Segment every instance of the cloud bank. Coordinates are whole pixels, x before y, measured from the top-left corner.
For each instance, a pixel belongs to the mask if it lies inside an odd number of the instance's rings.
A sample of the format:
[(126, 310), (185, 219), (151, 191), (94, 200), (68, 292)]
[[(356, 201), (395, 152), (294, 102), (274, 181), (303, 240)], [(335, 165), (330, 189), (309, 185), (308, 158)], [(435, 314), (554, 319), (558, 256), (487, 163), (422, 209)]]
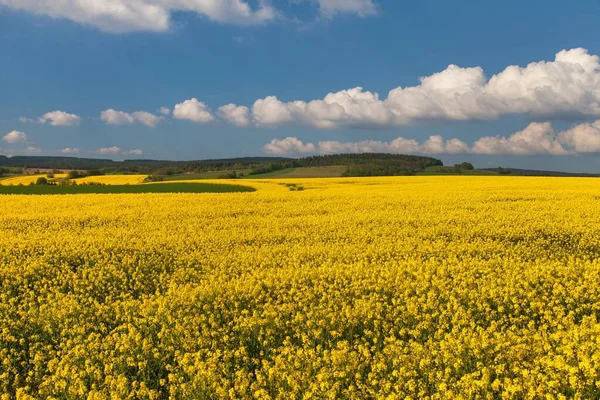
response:
[[(278, 19), (283, 16), (282, 12), (274, 7), (271, 1), (265, 0), (251, 1), (245, 0), (82, 0), (0, 0), (0, 5), (34, 14), (66, 19), (111, 33), (121, 33), (139, 31), (164, 32), (170, 30), (172, 14), (176, 12), (188, 12), (197, 14), (219, 23), (243, 26), (261, 25)], [(350, 13), (364, 18), (376, 13), (376, 7), (372, 0), (310, 0), (318, 4), (320, 16), (330, 19), (340, 14)]]
[(353, 142), (321, 141), (316, 144), (306, 143), (295, 137), (288, 137), (284, 139), (274, 139), (263, 147), (264, 153), (278, 155), (315, 154), (359, 153), (427, 154), (457, 154), (525, 156), (538, 155), (577, 155), (595, 153), (600, 153), (600, 120), (593, 123), (583, 123), (561, 132), (556, 132), (550, 123), (532, 123), (523, 130), (507, 137), (501, 136), (487, 136), (479, 139), (470, 145), (457, 138), (447, 140), (438, 135), (430, 136), (428, 140), (422, 143), (415, 140), (399, 137), (389, 142), (370, 140)]
[[(377, 94), (358, 87), (330, 93), (321, 100), (283, 102), (274, 95), (259, 99), (247, 111), (236, 104), (229, 104), (224, 112), (224, 119), (238, 126), (277, 126), (292, 124), (327, 129), (343, 127), (400, 127), (424, 121), (441, 120), (465, 121), (470, 120), (494, 120), (504, 115), (523, 114), (538, 118), (587, 117), (600, 117), (600, 59), (582, 47), (558, 52), (553, 61), (543, 61), (532, 63), (524, 67), (510, 66), (488, 79), (481, 67), (463, 68), (452, 64), (439, 73), (420, 78), (420, 85), (409, 87), (399, 87), (392, 89), (384, 100)], [(232, 111), (237, 111), (239, 117), (232, 118)]]
[(163, 118), (144, 111), (137, 111), (130, 114), (125, 112), (112, 109), (109, 109), (102, 112), (100, 117), (106, 124), (113, 125), (132, 125), (138, 123), (150, 127), (154, 127), (158, 125)]
[(95, 27), (103, 31), (113, 33), (120, 33), (138, 31), (148, 31), (163, 32), (169, 30), (171, 23), (171, 13), (176, 12), (190, 12), (199, 14), (215, 22), (238, 25), (253, 25), (260, 24), (276, 19), (277, 11), (266, 1), (260, 1), (258, 6), (254, 7), (244, 0), (101, 0), (0, 0), (0, 4), (8, 7), (54, 18), (63, 18), (79, 23)]
[[(101, 120), (112, 125), (129, 125), (137, 123), (154, 127), (170, 115), (174, 119), (187, 120), (200, 124), (206, 124), (219, 119), (238, 127), (278, 127), (284, 125), (294, 125), (319, 129), (352, 128), (363, 128), (367, 129), (403, 127), (428, 121), (450, 121), (495, 120), (506, 115), (525, 115), (540, 120), (573, 118), (588, 119), (600, 119), (600, 56), (589, 54), (585, 48), (558, 51), (553, 61), (538, 61), (525, 66), (510, 66), (488, 79), (481, 67), (463, 68), (452, 64), (442, 71), (422, 78), (417, 86), (393, 88), (384, 99), (378, 94), (358, 87), (327, 94), (324, 98), (308, 101), (298, 100), (285, 102), (273, 95), (258, 99), (250, 106), (239, 105), (232, 103), (220, 106), (214, 114), (210, 106), (197, 98), (188, 99), (171, 108), (161, 107), (157, 111), (160, 116), (144, 111), (129, 113), (112, 109), (101, 112)], [(77, 126), (81, 120), (79, 116), (61, 111), (54, 111), (45, 114), (37, 120), (21, 117), (20, 122), (47, 123), (56, 126)], [(512, 146), (507, 143), (498, 146)]]

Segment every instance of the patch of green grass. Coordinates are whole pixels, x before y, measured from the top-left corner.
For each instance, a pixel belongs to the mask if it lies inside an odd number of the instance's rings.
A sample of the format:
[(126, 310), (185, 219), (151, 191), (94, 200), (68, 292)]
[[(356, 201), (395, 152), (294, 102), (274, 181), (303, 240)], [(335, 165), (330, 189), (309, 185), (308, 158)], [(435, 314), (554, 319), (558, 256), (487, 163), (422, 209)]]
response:
[(127, 194), (160, 193), (221, 193), (244, 192), (253, 192), (257, 189), (241, 185), (204, 183), (160, 183), (156, 184), (130, 185), (114, 185), (94, 186), (90, 185), (64, 186), (0, 186), (0, 195), (49, 195), (72, 194)]
[(316, 178), (339, 177), (349, 168), (345, 166), (325, 166), (323, 167), (308, 167), (290, 168), (265, 174), (255, 175), (248, 175), (243, 178), (249, 179), (274, 178)]
[(465, 170), (457, 171), (452, 167), (436, 166), (426, 168), (422, 171), (416, 173), (417, 176), (435, 176), (462, 175), (479, 176), (498, 175), (498, 173), (494, 171), (473, 169), (474, 170)]
[[(219, 179), (229, 173), (234, 171), (224, 171), (213, 171), (205, 172), (190, 174), (168, 175), (163, 176), (164, 181), (178, 181), (191, 180), (214, 179)], [(239, 174), (247, 175), (252, 169), (243, 169), (235, 171)]]
[(262, 174), (244, 176), (243, 179), (258, 179), (267, 178), (278, 177), (283, 175), (287, 175), (295, 171), (295, 168), (289, 168), (285, 169)]
[(285, 178), (320, 178), (337, 177), (341, 177), (342, 175), (348, 168), (347, 166), (325, 166), (321, 167), (304, 167), (298, 168), (294, 171), (286, 175)]

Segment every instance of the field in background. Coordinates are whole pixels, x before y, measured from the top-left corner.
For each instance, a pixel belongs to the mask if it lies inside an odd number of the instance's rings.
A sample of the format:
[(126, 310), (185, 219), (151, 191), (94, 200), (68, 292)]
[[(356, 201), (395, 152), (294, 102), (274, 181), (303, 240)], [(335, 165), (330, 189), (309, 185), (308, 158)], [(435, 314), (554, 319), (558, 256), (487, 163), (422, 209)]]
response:
[(264, 174), (256, 175), (250, 175), (244, 177), (248, 179), (278, 178), (276, 179), (287, 178), (317, 178), (340, 177), (347, 170), (347, 166), (326, 166), (322, 167), (307, 167), (291, 168)]
[[(23, 185), (27, 186), (30, 185), (35, 184), (38, 178), (47, 178), (48, 174), (40, 174), (36, 175), (22, 175), (11, 177), (0, 177), (0, 186)], [(67, 174), (55, 174), (53, 178), (48, 178), (49, 181), (53, 181), (65, 178), (67, 177)]]
[(435, 176), (456, 175), (479, 176), (496, 176), (500, 174), (496, 171), (476, 169), (470, 170), (462, 170), (459, 172), (453, 171), (453, 167), (446, 167), (435, 166), (431, 167), (427, 167), (422, 171), (416, 173), (417, 176)]
[(600, 186), (597, 179), (450, 176), (418, 177), (243, 180), (243, 184), (258, 189), (253, 193), (42, 196), (0, 196), (0, 394), (7, 398), (175, 398), (179, 399), (294, 398), (600, 398)]
[[(162, 177), (166, 181), (178, 181), (191, 180), (214, 179), (219, 179), (230, 173), (234, 171), (208, 171), (210, 172), (198, 173), (185, 174), (173, 175), (167, 175)], [(250, 169), (242, 169), (234, 172), (246, 175), (252, 170)]]
[(149, 175), (103, 175), (99, 176), (90, 176), (82, 178), (73, 179), (77, 184), (88, 183), (99, 183), (107, 185), (125, 185), (129, 184), (131, 185), (143, 183), (148, 176)]

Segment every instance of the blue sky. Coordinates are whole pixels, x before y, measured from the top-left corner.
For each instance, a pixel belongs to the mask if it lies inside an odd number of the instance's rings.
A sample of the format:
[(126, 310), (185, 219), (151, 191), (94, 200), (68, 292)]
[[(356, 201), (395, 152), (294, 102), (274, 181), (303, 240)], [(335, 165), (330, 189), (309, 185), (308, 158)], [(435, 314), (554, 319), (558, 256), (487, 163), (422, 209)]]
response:
[[(254, 1), (234, 0), (193, 0), (184, 7), (182, 0), (84, 0), (79, 10), (74, 0), (66, 0), (62, 6), (47, 0), (0, 0), (0, 153), (58, 155), (113, 158), (194, 159), (265, 155), (301, 155), (355, 151), (377, 151), (430, 154), (450, 163), (466, 160), (478, 165), (600, 172), (600, 71), (598, 67), (600, 1), (580, 0), (576, 4), (552, 0), (485, 2), (471, 0), (425, 1), (357, 0)], [(94, 4), (104, 4), (109, 8), (89, 11)]]

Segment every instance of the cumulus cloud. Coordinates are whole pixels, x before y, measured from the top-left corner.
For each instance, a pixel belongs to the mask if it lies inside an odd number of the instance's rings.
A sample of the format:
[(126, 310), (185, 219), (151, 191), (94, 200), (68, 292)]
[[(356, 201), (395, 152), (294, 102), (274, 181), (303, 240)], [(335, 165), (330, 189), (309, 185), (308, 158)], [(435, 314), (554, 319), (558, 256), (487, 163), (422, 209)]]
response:
[(20, 142), (26, 142), (28, 139), (27, 135), (23, 132), (14, 130), (9, 133), (3, 136), (2, 140), (8, 143), (12, 144)]
[(354, 142), (323, 141), (318, 143), (318, 147), (319, 153), (327, 154), (344, 153), (394, 153), (398, 154), (407, 153), (417, 153), (421, 151), (421, 145), (415, 140), (400, 137), (390, 142), (386, 142), (371, 140), (367, 140)]
[(519, 155), (532, 155), (541, 154), (564, 155), (572, 153), (563, 147), (550, 123), (532, 123), (523, 130), (514, 134), (509, 137), (484, 137), (476, 141), (472, 147), (472, 152), (476, 154), (496, 154)]
[(508, 114), (525, 114), (534, 117), (554, 117), (577, 116), (581, 117), (600, 116), (600, 60), (598, 56), (589, 54), (585, 49), (578, 48), (557, 53), (554, 60), (532, 63), (524, 67), (510, 66), (488, 79), (481, 67), (464, 68), (451, 64), (443, 71), (421, 78), (418, 86), (391, 89), (386, 99), (381, 99), (377, 93), (370, 92), (360, 87), (330, 93), (321, 100), (284, 102), (273, 95), (255, 101), (249, 119), (257, 126), (276, 126), (284, 124), (296, 124), (324, 128), (334, 128), (347, 126), (360, 127), (388, 127), (403, 126), (426, 120), (492, 120)]
[(317, 146), (319, 153), (327, 154), (344, 153), (381, 153), (404, 154), (413, 154), (417, 153), (428, 154), (450, 154), (469, 153), (469, 148), (467, 144), (457, 139), (453, 139), (446, 141), (440, 136), (436, 135), (430, 137), (427, 141), (422, 144), (415, 140), (399, 137), (389, 142), (370, 140), (355, 142), (321, 141)]
[(132, 114), (133, 119), (138, 122), (149, 127), (155, 127), (162, 119), (162, 117), (154, 116), (156, 115), (143, 111), (137, 111)]
[(281, 155), (303, 153), (335, 154), (342, 153), (381, 153), (404, 154), (459, 154), (524, 156), (537, 155), (553, 155), (557, 156), (574, 155), (589, 153), (600, 153), (600, 120), (595, 122), (579, 124), (563, 132), (556, 132), (550, 123), (532, 123), (524, 129), (509, 136), (488, 136), (480, 138), (470, 145), (457, 138), (446, 140), (441, 136), (437, 135), (430, 136), (423, 144), (415, 140), (399, 137), (389, 142), (370, 140), (353, 142), (321, 141), (316, 144), (302, 142), (299, 138), (291, 137), (282, 140), (274, 139), (262, 148), (265, 153)]
[(115, 155), (113, 154), (118, 154), (122, 151), (121, 150), (119, 147), (115, 146), (111, 147), (101, 148), (98, 150), (98, 153), (103, 154), (110, 154)]
[(80, 150), (78, 148), (74, 148), (66, 147), (68, 148), (63, 148), (60, 152), (64, 154), (78, 154)]
[(79, 116), (62, 111), (53, 111), (45, 114), (38, 120), (41, 122), (49, 122), (53, 126), (76, 126), (80, 124), (81, 118)]
[(202, 102), (195, 98), (192, 98), (176, 105), (175, 106), (172, 113), (174, 118), (184, 120), (189, 120), (199, 124), (207, 123), (211, 122), (215, 119), (211, 112), (206, 104)]
[(176, 12), (190, 12), (202, 15), (216, 22), (240, 25), (252, 25), (261, 24), (277, 18), (277, 11), (265, 0), (260, 0), (257, 6), (252, 6), (250, 1), (244, 0), (104, 0), (63, 0), (59, 1), (45, 0), (0, 0), (0, 6), (4, 6), (54, 18), (64, 18), (79, 23), (92, 26), (106, 32), (117, 33), (137, 31), (167, 31), (171, 24), (171, 13)]
[(158, 125), (163, 118), (144, 111), (137, 111), (133, 113), (129, 113), (112, 109), (109, 109), (102, 112), (100, 117), (102, 121), (110, 125), (131, 125), (137, 123), (139, 123), (149, 127), (154, 127)]
[(158, 110), (162, 115), (166, 116), (170, 115), (171, 111), (169, 108), (165, 107), (162, 107)]
[(219, 108), (219, 112), (221, 117), (232, 124), (241, 127), (245, 127), (251, 124), (250, 116), (250, 111), (248, 107), (244, 106), (238, 106), (234, 104), (229, 104)]
[(78, 126), (81, 121), (81, 117), (62, 111), (55, 111), (49, 112), (40, 117), (36, 119), (29, 118), (25, 117), (20, 117), (19, 120), (22, 123), (44, 124), (48, 122), (53, 126)]
[(274, 139), (269, 143), (265, 145), (263, 149), (265, 153), (272, 154), (281, 155), (285, 154), (306, 153), (314, 153), (316, 149), (313, 143), (304, 143), (297, 138), (293, 137), (288, 137), (280, 140), (278, 139)]
[(570, 148), (575, 152), (580, 153), (600, 153), (600, 120), (593, 123), (586, 123), (578, 125), (558, 135), (558, 139), (560, 143)]

